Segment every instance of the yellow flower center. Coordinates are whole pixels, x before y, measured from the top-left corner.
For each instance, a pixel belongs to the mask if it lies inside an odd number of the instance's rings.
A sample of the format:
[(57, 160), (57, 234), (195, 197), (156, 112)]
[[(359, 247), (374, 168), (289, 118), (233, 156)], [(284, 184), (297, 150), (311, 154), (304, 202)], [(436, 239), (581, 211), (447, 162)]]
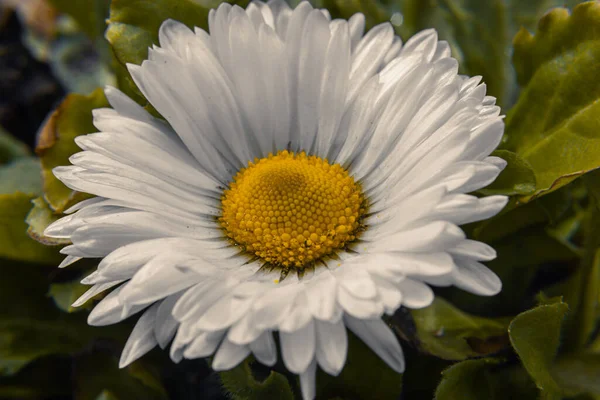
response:
[(240, 170), (222, 196), (222, 215), (219, 220), (228, 237), (247, 251), (275, 267), (302, 269), (321, 258), (330, 255), (355, 239), (362, 229), (360, 221), (366, 210), (366, 202), (360, 186), (339, 164), (331, 164), (325, 159), (300, 153), (281, 151), (276, 154), (249, 162), (248, 167)]

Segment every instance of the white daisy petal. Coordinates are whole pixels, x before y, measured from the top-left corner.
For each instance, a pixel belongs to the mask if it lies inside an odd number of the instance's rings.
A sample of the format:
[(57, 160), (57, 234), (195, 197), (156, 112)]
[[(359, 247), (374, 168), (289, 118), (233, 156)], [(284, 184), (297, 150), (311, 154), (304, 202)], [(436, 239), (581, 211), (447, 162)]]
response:
[[(68, 256), (59, 264), (58, 268), (64, 268), (82, 259), (82, 257)], [(52, 237), (56, 237), (54, 236), (49, 236)], [(50, 235), (45, 235), (48, 236)]]
[(250, 343), (249, 346), (250, 349), (258, 361), (265, 365), (270, 366), (274, 365), (277, 359), (277, 352), (275, 343), (271, 332), (265, 331), (255, 340)]
[(346, 268), (338, 270), (339, 271), (336, 275), (340, 283), (341, 288), (347, 291), (354, 296), (361, 299), (374, 299), (377, 295), (377, 286), (372, 282), (368, 273), (366, 270), (351, 270)]
[(304, 400), (313, 400), (316, 395), (316, 361), (313, 360), (305, 371), (300, 374), (300, 383), (303, 399)]
[(284, 39), (287, 31), (289, 21), (293, 11), (285, 0), (269, 0), (267, 4), (271, 11), (272, 12), (276, 30), (277, 33), (280, 38)]
[(110, 293), (101, 301), (97, 304), (88, 316), (88, 324), (95, 326), (101, 326), (110, 325), (119, 322), (128, 317), (140, 311), (145, 308), (147, 304), (133, 306), (129, 308), (124, 312), (125, 308), (124, 304), (120, 303), (119, 299), (119, 295), (125, 286), (121, 285)]
[(300, 292), (295, 298), (288, 312), (282, 319), (278, 325), (281, 332), (293, 332), (299, 330), (307, 324), (311, 322), (312, 316), (308, 307), (308, 300), (305, 292)]
[(227, 328), (233, 324), (241, 318), (251, 305), (247, 299), (241, 299), (234, 296), (225, 296), (219, 300), (208, 310), (201, 316), (197, 323), (197, 325), (208, 331), (215, 331)]
[(157, 342), (153, 333), (153, 328), (155, 324), (157, 311), (159, 304), (157, 303), (151, 307), (140, 317), (128, 339), (122, 352), (118, 367), (122, 368), (128, 365), (142, 356), (156, 346)]
[(313, 359), (316, 345), (315, 330), (315, 324), (312, 320), (308, 324), (296, 331), (292, 332), (280, 332), (280, 338), (283, 362), (288, 370), (294, 373), (300, 374), (306, 371)]
[(289, 85), (289, 79), (286, 72), (285, 45), (273, 30), (264, 25), (259, 28), (259, 42), (263, 44), (262, 49), (262, 67), (263, 73), (269, 81), (265, 86), (265, 97), (263, 106), (270, 117), (270, 125), (265, 127), (272, 139), (273, 144), (275, 148), (282, 148), (287, 147), (290, 141), (290, 136), (289, 127), (292, 114), (290, 106)]
[(391, 24), (387, 23), (383, 23), (371, 29), (361, 40), (353, 51), (352, 58), (352, 66), (350, 76), (349, 98), (353, 98), (366, 81), (380, 69), (382, 62), (392, 45), (394, 36)]
[(377, 299), (370, 299), (368, 300), (362, 299), (353, 295), (347, 290), (341, 287), (338, 293), (337, 300), (342, 308), (344, 309), (345, 313), (360, 318), (373, 318), (382, 314), (384, 310), (383, 304)]
[(111, 86), (106, 86), (104, 92), (108, 101), (112, 107), (119, 115), (130, 118), (134, 120), (151, 122), (154, 120), (150, 115), (150, 114), (134, 101), (118, 89)]
[(364, 32), (366, 20), (364, 14), (360, 13), (356, 13), (350, 18), (348, 22), (349, 23), (350, 35), (352, 45), (352, 49), (353, 53), (360, 41)]
[(464, 224), (476, 221), (487, 219), (495, 215), (502, 210), (509, 200), (507, 196), (490, 196), (482, 198), (477, 198), (474, 196), (460, 195), (448, 196), (447, 201), (439, 204), (435, 212), (438, 218), (445, 219), (457, 224)]
[(399, 283), (399, 289), (402, 294), (402, 304), (407, 307), (417, 309), (426, 307), (431, 304), (434, 298), (433, 292), (429, 286), (419, 281), (411, 279), (405, 279)]
[[(213, 354), (221, 342), (223, 335), (223, 331), (219, 331), (215, 332), (201, 332), (196, 334), (190, 344), (185, 349), (183, 352), (183, 356), (189, 359), (205, 357), (209, 356)], [(223, 351), (222, 357), (226, 359), (227, 353), (230, 348), (226, 346)], [(177, 348), (174, 343), (171, 349), (171, 356), (173, 359), (173, 350)], [(178, 330), (178, 335), (182, 331)]]
[(70, 306), (74, 307), (78, 307), (82, 305), (95, 296), (117, 285), (118, 284), (123, 282), (123, 280), (116, 280), (118, 281), (113, 281), (100, 284), (96, 284), (89, 289), (81, 296)]
[(232, 326), (229, 330), (227, 336), (230, 341), (237, 344), (250, 344), (257, 340), (267, 329), (257, 326), (254, 313), (248, 312), (245, 316), (235, 323)]
[(384, 65), (388, 65), (391, 61), (399, 55), (403, 44), (401, 38), (397, 36), (394, 36), (393, 42), (384, 59), (383, 62)]
[(154, 330), (154, 335), (158, 344), (162, 349), (166, 348), (168, 344), (174, 336), (179, 323), (174, 317), (172, 313), (173, 308), (183, 293), (175, 294), (168, 297), (159, 304), (155, 321)]
[[(273, 290), (266, 295), (253, 302), (252, 306), (254, 317), (256, 318), (256, 322), (261, 328), (270, 329), (278, 325), (288, 313), (292, 306), (291, 304), (300, 290), (300, 287), (296, 285), (290, 284)], [(281, 299), (285, 299), (287, 301), (281, 301)]]
[(251, 2), (246, 9), (246, 13), (251, 21), (255, 31), (258, 31), (259, 27), (266, 24), (261, 8), (258, 2)]
[(414, 276), (434, 276), (443, 275), (450, 272), (454, 269), (454, 263), (452, 258), (447, 252), (438, 252), (436, 253), (382, 253), (366, 258), (373, 262), (373, 267), (369, 268), (370, 272), (377, 274), (377, 272), (383, 269), (390, 270), (395, 270), (399, 275)]
[(222, 297), (227, 294), (233, 283), (229, 281), (209, 280), (203, 280), (190, 288), (179, 300), (176, 304), (173, 310), (173, 314), (178, 321), (196, 321)]
[(451, 49), (449, 44), (445, 41), (438, 41), (436, 50), (434, 55), (432, 59), (432, 61), (436, 61), (443, 58), (447, 58), (450, 57), (451, 53)]
[(324, 371), (331, 375), (338, 375), (344, 366), (347, 354), (348, 342), (346, 329), (342, 319), (334, 323), (326, 322), (316, 320), (315, 324), (317, 344), (316, 353), (316, 358), (318, 363)]
[(308, 307), (313, 316), (317, 319), (325, 321), (331, 321), (336, 313), (336, 309), (339, 307), (336, 301), (337, 290), (337, 283), (334, 277), (328, 272), (322, 272), (320, 276), (314, 279), (311, 285), (306, 288), (308, 303)]
[(172, 51), (181, 57), (185, 57), (186, 47), (189, 41), (193, 40), (194, 36), (193, 32), (183, 24), (174, 20), (169, 19), (162, 24), (159, 30), (159, 41), (160, 45), (163, 49)]
[(158, 256), (146, 264), (134, 275), (121, 292), (119, 296), (122, 303), (134, 305), (141, 304), (147, 304), (157, 300), (171, 295), (180, 291), (188, 288), (199, 282), (202, 278), (201, 276), (181, 271), (173, 266), (171, 268), (165, 267), (169, 262), (178, 261), (168, 256), (163, 257)]
[(317, 134), (320, 108), (325, 109), (321, 105), (319, 100), (325, 69), (328, 45), (330, 38), (329, 24), (327, 20), (319, 10), (313, 10), (308, 17), (305, 24), (299, 59), (299, 71), (298, 80), (303, 83), (298, 87), (298, 107), (299, 137), (293, 140), (292, 149), (297, 142), (299, 149), (311, 149)]
[(405, 364), (402, 350), (394, 334), (388, 326), (380, 319), (358, 319), (351, 316), (345, 316), (344, 320), (349, 329), (368, 345), (372, 350), (396, 372), (400, 373), (404, 372)]
[(212, 362), (212, 368), (217, 371), (228, 370), (236, 366), (250, 354), (250, 350), (248, 346), (244, 345), (238, 345), (231, 342), (226, 338), (225, 338), (219, 347)]
[(467, 159), (480, 160), (488, 156), (499, 144), (504, 131), (504, 123), (502, 119), (498, 118), (493, 118), (483, 124), (474, 131), (469, 146), (464, 154), (462, 155), (463, 159)]
[(330, 151), (330, 147), (335, 134), (339, 127), (345, 109), (350, 69), (350, 60), (351, 52), (348, 25), (344, 23), (339, 25), (333, 31), (330, 39), (324, 64), (323, 78), (321, 82), (319, 105), (319, 119), (316, 138), (316, 143), (315, 152), (319, 154), (326, 154)]
[(368, 247), (368, 252), (404, 251), (408, 251), (412, 250), (417, 252), (430, 251), (449, 248), (457, 244), (465, 238), (464, 232), (454, 224), (439, 221), (435, 221), (422, 226), (407, 229), (387, 236), (371, 243)]
[(457, 256), (456, 261), (458, 267), (455, 273), (453, 274), (454, 284), (458, 287), (478, 295), (487, 296), (491, 296), (500, 292), (502, 286), (502, 282), (496, 274), (484, 265), (474, 260)]
[(496, 251), (490, 246), (484, 243), (467, 239), (456, 246), (452, 249), (449, 250), (449, 253), (455, 255), (472, 259), (478, 261), (488, 261), (492, 260), (496, 258)]
[(378, 285), (378, 291), (381, 303), (384, 305), (385, 313), (391, 315), (399, 308), (402, 303), (402, 293), (397, 287), (395, 282), (376, 275), (372, 278)]
[(438, 45), (437, 38), (437, 32), (433, 29), (426, 29), (416, 34), (409, 39), (405, 44), (402, 50), (403, 53), (411, 53), (416, 52), (423, 53), (425, 59), (430, 60), (434, 55)]

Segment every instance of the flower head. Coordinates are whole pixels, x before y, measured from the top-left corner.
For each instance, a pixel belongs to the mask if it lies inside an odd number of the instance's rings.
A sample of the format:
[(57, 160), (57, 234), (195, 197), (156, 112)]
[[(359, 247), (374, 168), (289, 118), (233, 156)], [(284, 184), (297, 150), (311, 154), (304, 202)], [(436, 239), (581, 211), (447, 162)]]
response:
[(282, 1), (252, 2), (247, 9), (223, 4), (209, 15), (210, 34), (168, 19), (159, 30), (160, 47), (153, 47), (141, 66), (129, 65), (130, 74), (143, 95), (167, 121), (155, 118), (114, 87), (105, 90), (112, 109), (94, 110), (94, 123), (100, 132), (76, 138), (83, 151), (71, 157), (71, 166), (55, 168), (55, 173), (69, 188), (98, 196), (81, 202), (45, 231), (48, 236), (71, 239), (62, 267), (85, 257), (103, 258), (96, 271), (82, 281), (93, 286), (75, 305), (113, 288), (88, 316), (90, 325), (109, 325), (143, 311), (123, 351), (121, 365), (128, 364), (156, 346), (169, 346), (173, 361), (214, 355), (213, 367), (218, 370), (233, 368), (251, 353), (262, 363), (272, 366), (278, 357), (272, 332), (279, 331), (282, 360), (288, 370), (299, 375), (305, 399), (314, 397), (316, 365), (334, 376), (345, 366), (348, 327), (396, 371), (404, 371), (402, 348), (381, 316), (394, 313), (400, 306), (416, 308), (430, 305), (434, 295), (429, 285), (453, 285), (480, 295), (495, 295), (502, 285), (497, 276), (479, 262), (495, 258), (492, 247), (466, 238), (459, 225), (492, 217), (507, 203), (504, 196), (477, 197), (467, 194), (492, 183), (506, 164), (502, 159), (488, 156), (499, 143), (504, 127), (494, 98), (487, 96), (479, 77), (469, 78), (457, 74), (458, 67), (446, 42), (438, 41), (435, 30), (422, 31), (403, 45), (389, 24), (378, 25), (363, 36), (364, 16), (358, 13), (348, 21), (338, 20), (304, 2), (292, 10)]

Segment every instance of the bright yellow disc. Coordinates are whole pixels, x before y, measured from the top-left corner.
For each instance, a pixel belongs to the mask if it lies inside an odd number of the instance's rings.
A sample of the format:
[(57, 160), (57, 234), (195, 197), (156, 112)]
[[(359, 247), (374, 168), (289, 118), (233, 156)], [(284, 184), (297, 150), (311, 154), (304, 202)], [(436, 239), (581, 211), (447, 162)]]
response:
[(219, 220), (228, 237), (243, 248), (273, 266), (287, 268), (291, 267), (302, 268), (323, 257), (333, 253), (355, 239), (361, 228), (360, 221), (365, 212), (365, 199), (359, 184), (338, 164), (329, 164), (328, 160), (313, 156), (307, 156), (304, 152), (296, 154), (288, 151), (281, 152), (249, 163), (247, 168), (240, 170), (222, 196), (222, 215)]

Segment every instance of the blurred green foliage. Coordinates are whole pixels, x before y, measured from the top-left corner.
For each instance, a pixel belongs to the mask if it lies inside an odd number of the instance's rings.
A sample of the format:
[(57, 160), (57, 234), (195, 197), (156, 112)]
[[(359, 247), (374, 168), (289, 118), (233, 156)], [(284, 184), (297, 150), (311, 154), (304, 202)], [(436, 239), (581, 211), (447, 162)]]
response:
[(566, 9), (556, 9), (546, 14), (540, 21), (538, 31), (534, 37), (524, 29), (519, 32), (514, 41), (514, 63), (520, 83), (525, 86), (517, 103), (508, 114), (505, 140), (502, 148), (518, 152), (531, 166), (535, 173), (537, 185), (535, 193), (522, 199), (527, 201), (562, 187), (581, 175), (600, 166), (600, 139), (597, 134), (600, 128), (597, 116), (600, 110), (597, 101), (600, 97), (600, 84), (595, 77), (600, 73), (600, 33), (597, 28), (600, 23), (600, 3), (591, 2), (575, 7), (571, 16)]
[[(505, 138), (495, 155), (509, 162), (503, 174), (480, 194), (506, 194), (512, 199), (500, 216), (464, 227), (470, 236), (493, 245), (499, 257), (488, 264), (503, 280), (503, 291), (495, 297), (480, 298), (455, 289), (439, 289), (434, 303), (424, 310), (401, 310), (387, 321), (401, 339), (408, 359), (404, 377), (393, 372), (360, 341), (349, 333), (348, 363), (338, 378), (318, 372), (318, 399), (381, 399), (398, 397), (446, 400), (461, 399), (600, 399), (600, 306), (600, 173), (600, 131), (598, 101), (600, 94), (600, 2), (541, 0), (314, 0), (315, 5), (328, 8), (333, 17), (347, 18), (357, 11), (365, 13), (368, 27), (390, 20), (404, 40), (423, 28), (436, 27), (441, 39), (448, 41), (465, 74), (483, 76), (491, 95), (497, 96), (507, 116)], [(69, 243), (44, 237), (44, 228), (86, 195), (69, 190), (50, 173), (53, 167), (68, 164), (68, 157), (78, 151), (74, 137), (95, 131), (90, 110), (108, 105), (100, 88), (88, 94), (69, 94), (41, 129), (35, 156), (4, 132), (0, 132), (0, 389), (1, 398), (45, 398), (60, 396), (89, 400), (159, 399), (168, 397), (161, 383), (171, 365), (166, 356), (148, 355), (123, 371), (117, 368), (118, 355), (132, 326), (127, 322), (108, 328), (89, 327), (86, 322), (87, 306), (74, 310), (71, 305), (87, 288), (77, 282), (94, 268), (94, 263), (81, 263), (66, 270), (56, 270), (60, 247)], [(51, 0), (52, 4), (75, 21), (79, 31), (89, 39), (121, 89), (150, 109), (126, 71), (126, 63), (139, 64), (147, 55), (147, 48), (157, 42), (159, 24), (169, 17), (206, 30), (208, 10), (221, 2), (216, 0)], [(250, 359), (233, 370), (221, 373), (222, 383), (235, 399), (298, 399), (298, 381), (277, 365), (259, 380), (256, 362)]]

